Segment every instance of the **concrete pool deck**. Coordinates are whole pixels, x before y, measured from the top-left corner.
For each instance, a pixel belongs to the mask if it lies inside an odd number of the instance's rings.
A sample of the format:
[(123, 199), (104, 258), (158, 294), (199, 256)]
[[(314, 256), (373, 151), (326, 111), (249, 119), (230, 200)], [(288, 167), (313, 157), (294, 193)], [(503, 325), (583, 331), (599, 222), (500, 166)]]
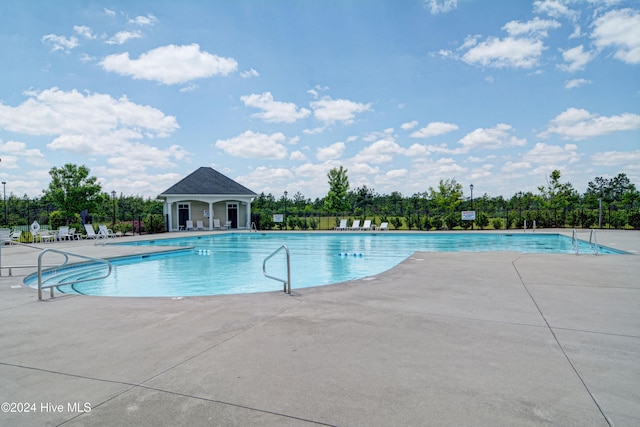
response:
[[(23, 426), (173, 425), (348, 426), (452, 425), (505, 426), (549, 425), (640, 426), (640, 232), (598, 230), (598, 243), (634, 253), (630, 255), (560, 255), (505, 252), (465, 253), (416, 253), (391, 270), (372, 277), (324, 287), (295, 289), (291, 297), (281, 292), (185, 298), (120, 298), (61, 295), (38, 302), (36, 290), (21, 285), (27, 269), (2, 270), (0, 289), (0, 425)], [(82, 241), (41, 245), (91, 256), (112, 257), (151, 249), (147, 247), (98, 246)], [(35, 251), (17, 246), (2, 248), (2, 266), (33, 264)]]

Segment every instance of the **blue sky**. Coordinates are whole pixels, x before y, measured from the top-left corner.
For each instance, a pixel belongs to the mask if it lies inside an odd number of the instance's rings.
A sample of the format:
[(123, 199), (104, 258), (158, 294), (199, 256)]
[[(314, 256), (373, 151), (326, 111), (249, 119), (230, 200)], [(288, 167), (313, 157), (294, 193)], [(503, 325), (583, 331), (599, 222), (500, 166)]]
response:
[(346, 166), (352, 188), (365, 185), (382, 194), (398, 191), (407, 196), (435, 187), (441, 179), (456, 179), (467, 193), (472, 182), (475, 195), (510, 196), (519, 191), (537, 191), (555, 168), (582, 193), (597, 175), (609, 178), (622, 172), (640, 186), (640, 6), (637, 1), (553, 0), (519, 1), (444, 0), (274, 1), (52, 1), (4, 0), (0, 4), (0, 173), (8, 194), (38, 196), (48, 185), (50, 168), (68, 163), (85, 164), (107, 192), (153, 197), (200, 166), (210, 166), (257, 192), (301, 194), (308, 198), (323, 197), (328, 190), (327, 173), (332, 167)]

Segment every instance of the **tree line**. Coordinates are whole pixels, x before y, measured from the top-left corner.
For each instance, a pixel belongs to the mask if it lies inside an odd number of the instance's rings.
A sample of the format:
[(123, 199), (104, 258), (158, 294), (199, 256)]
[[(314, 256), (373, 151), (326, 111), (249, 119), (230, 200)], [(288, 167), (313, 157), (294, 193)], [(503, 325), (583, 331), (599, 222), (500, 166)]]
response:
[[(473, 199), (464, 196), (463, 186), (453, 178), (440, 180), (439, 185), (408, 196), (396, 191), (389, 194), (380, 194), (365, 185), (351, 189), (347, 169), (341, 166), (330, 170), (327, 175), (329, 188), (326, 196), (312, 200), (297, 192), (289, 199), (287, 192), (279, 198), (262, 192), (252, 203), (252, 220), (261, 229), (283, 228), (290, 229), (328, 229), (336, 225), (340, 218), (359, 219), (372, 219), (375, 225), (387, 221), (393, 229), (428, 230), (477, 228), (521, 228), (526, 220), (531, 225), (535, 220), (538, 227), (600, 227), (640, 229), (640, 192), (623, 172), (612, 178), (597, 177), (588, 183), (586, 192), (580, 195), (571, 183), (562, 181), (560, 171), (554, 170), (537, 192), (518, 192), (506, 200), (503, 196), (489, 197), (486, 193)], [(27, 226), (35, 220), (54, 229), (65, 224), (82, 230), (81, 212), (86, 211), (94, 223), (108, 223), (117, 231), (165, 231), (162, 202), (150, 198), (105, 192), (86, 166), (67, 164), (50, 170), (51, 182), (40, 197), (19, 196), (12, 193), (3, 201), (4, 212), (0, 212), (4, 227)], [(462, 221), (461, 214), (465, 210), (476, 211), (476, 221)], [(274, 223), (275, 213), (284, 215), (284, 222)], [(134, 229), (144, 223), (147, 230)]]
[(27, 227), (35, 221), (43, 226), (56, 229), (64, 225), (84, 231), (81, 214), (84, 210), (88, 215), (88, 222), (109, 224), (115, 232), (119, 231), (123, 233), (146, 231), (141, 229), (140, 224), (146, 224), (147, 231), (164, 231), (163, 204), (154, 199), (103, 191), (96, 177), (90, 175), (90, 169), (83, 165), (66, 164), (61, 167), (55, 167), (50, 170), (51, 182), (40, 197), (30, 198), (26, 194), (21, 197), (12, 193), (3, 202), (2, 222), (5, 227)]
[[(329, 190), (327, 196), (313, 200), (306, 198), (299, 192), (290, 199), (285, 195), (277, 199), (271, 194), (261, 193), (252, 204), (254, 219), (262, 228), (313, 229), (331, 228), (336, 225), (339, 218), (360, 219), (372, 218), (375, 223), (387, 222), (395, 229), (417, 229), (421, 230), (470, 228), (476, 226), (480, 228), (522, 228), (526, 221), (531, 226), (535, 220), (537, 227), (581, 227), (640, 228), (640, 192), (623, 172), (612, 178), (597, 177), (590, 181), (584, 194), (579, 194), (570, 182), (562, 182), (560, 170), (553, 170), (546, 183), (538, 187), (538, 192), (518, 192), (508, 199), (501, 196), (489, 197), (486, 193), (473, 199), (464, 196), (462, 184), (453, 179), (440, 180), (439, 185), (408, 196), (396, 191), (389, 194), (379, 194), (374, 189), (364, 186), (350, 189), (346, 168), (333, 168), (328, 174)], [(476, 211), (476, 221), (463, 221), (460, 213), (464, 210)], [(284, 213), (286, 220), (282, 223), (274, 223), (272, 217), (274, 213)], [(322, 217), (333, 217), (327, 224), (321, 224)]]

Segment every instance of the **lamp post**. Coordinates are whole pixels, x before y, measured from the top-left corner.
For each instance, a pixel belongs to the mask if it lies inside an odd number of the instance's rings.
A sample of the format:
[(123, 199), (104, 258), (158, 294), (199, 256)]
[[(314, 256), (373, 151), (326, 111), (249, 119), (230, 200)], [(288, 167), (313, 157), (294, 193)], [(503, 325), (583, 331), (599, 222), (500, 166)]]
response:
[(112, 229), (115, 225), (116, 217), (116, 192), (114, 189), (111, 193), (113, 202), (113, 214)]
[(2, 181), (3, 187), (3, 195), (4, 213), (4, 224), (7, 225), (7, 211), (6, 192), (6, 181)]
[[(472, 184), (470, 184), (471, 200), (471, 208), (472, 212), (474, 210), (473, 205), (473, 193), (474, 185)], [(474, 229), (474, 222), (473, 220), (471, 224), (472, 230)]]
[(287, 226), (286, 209), (286, 205), (288, 192), (285, 189), (284, 194), (284, 220), (285, 230), (287, 230)]

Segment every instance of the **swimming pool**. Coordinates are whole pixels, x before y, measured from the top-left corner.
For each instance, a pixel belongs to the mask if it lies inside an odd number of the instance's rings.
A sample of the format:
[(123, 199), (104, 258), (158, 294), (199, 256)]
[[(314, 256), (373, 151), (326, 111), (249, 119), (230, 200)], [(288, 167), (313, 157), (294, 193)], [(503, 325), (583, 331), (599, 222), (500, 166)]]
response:
[[(190, 249), (168, 254), (140, 256), (113, 260), (114, 270), (107, 279), (59, 286), (61, 292), (108, 296), (151, 296), (172, 297), (262, 292), (282, 290), (282, 283), (263, 277), (262, 261), (285, 243), (289, 247), (291, 258), (291, 280), (293, 289), (341, 282), (376, 275), (393, 267), (417, 251), (436, 252), (450, 252), (513, 251), (529, 253), (573, 253), (570, 238), (557, 234), (532, 234), (440, 233), (435, 234), (399, 233), (233, 233), (180, 238), (157, 239), (128, 244), (186, 247)], [(285, 254), (281, 251), (266, 264), (269, 275), (286, 278)], [(592, 253), (587, 243), (581, 242), (580, 253)], [(600, 253), (620, 253), (601, 246)], [(61, 276), (68, 281), (77, 277), (72, 273)]]

